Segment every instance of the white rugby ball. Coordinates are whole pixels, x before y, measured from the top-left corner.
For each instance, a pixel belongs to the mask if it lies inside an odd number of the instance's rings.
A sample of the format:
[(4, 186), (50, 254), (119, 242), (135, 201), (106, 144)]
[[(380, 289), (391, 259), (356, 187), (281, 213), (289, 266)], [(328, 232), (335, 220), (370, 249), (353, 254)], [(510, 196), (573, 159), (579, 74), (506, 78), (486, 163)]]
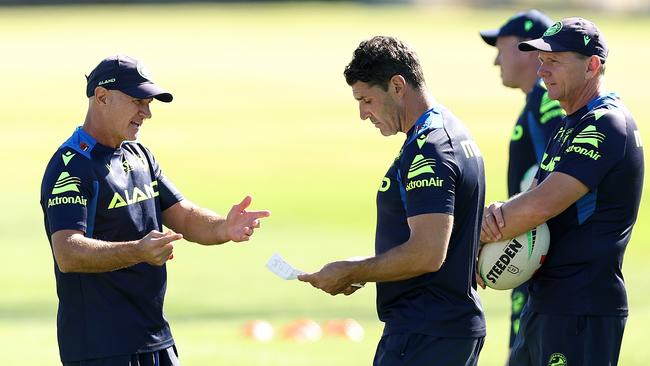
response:
[(494, 242), (483, 245), (479, 257), (478, 266), (479, 274), (488, 287), (499, 290), (512, 289), (529, 280), (542, 264), (549, 249), (550, 237), (548, 226), (544, 223), (538, 227), (507, 241)]

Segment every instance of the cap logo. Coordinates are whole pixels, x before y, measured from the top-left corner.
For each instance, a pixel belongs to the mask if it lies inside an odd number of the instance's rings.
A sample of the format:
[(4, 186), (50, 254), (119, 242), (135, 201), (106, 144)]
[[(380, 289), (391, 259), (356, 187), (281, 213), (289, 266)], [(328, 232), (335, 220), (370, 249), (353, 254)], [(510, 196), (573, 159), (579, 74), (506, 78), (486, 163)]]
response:
[(533, 26), (534, 25), (532, 20), (526, 20), (524, 24), (524, 28), (527, 33)]
[(100, 86), (105, 84), (112, 83), (116, 81), (116, 78), (112, 78), (110, 79), (104, 80), (99, 82), (97, 85)]
[(553, 36), (554, 35), (558, 33), (562, 28), (562, 24), (561, 22), (557, 22), (547, 29), (543, 35), (545, 37)]
[(136, 68), (139, 74), (144, 78), (151, 81), (152, 79), (149, 71), (143, 63), (138, 62)]
[(585, 47), (586, 46), (587, 46), (591, 39), (589, 36), (585, 35), (583, 37)]

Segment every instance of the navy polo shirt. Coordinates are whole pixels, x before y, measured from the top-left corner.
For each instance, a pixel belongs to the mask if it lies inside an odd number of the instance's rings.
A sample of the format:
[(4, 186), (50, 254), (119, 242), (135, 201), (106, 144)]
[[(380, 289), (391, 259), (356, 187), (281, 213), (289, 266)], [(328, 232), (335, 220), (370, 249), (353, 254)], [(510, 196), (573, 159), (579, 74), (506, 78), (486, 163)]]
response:
[(622, 271), (623, 258), (639, 208), (643, 182), (644, 165), (642, 143), (638, 129), (629, 111), (614, 93), (597, 97), (579, 110), (565, 118), (563, 124), (557, 130), (544, 155), (538, 177), (540, 183), (553, 172), (561, 172), (577, 179), (589, 188), (589, 192), (560, 214), (548, 221), (551, 237), (551, 244), (545, 261), (530, 284), (531, 310), (543, 313), (612, 316), (626, 316), (628, 311), (627, 299)]
[(556, 128), (561, 122), (565, 114), (558, 101), (549, 99), (548, 92), (540, 78), (526, 97), (526, 103), (515, 125), (509, 147), (508, 180), (508, 193), (509, 197), (528, 189), (534, 177), (546, 146)]
[[(84, 232), (86, 237), (107, 241), (128, 241), (140, 239), (152, 230), (162, 230), (161, 212), (183, 199), (182, 196), (163, 174), (152, 154), (138, 142), (126, 142), (116, 149), (101, 145), (82, 129), (78, 127), (73, 135), (58, 149), (49, 162), (41, 186), (41, 204), (44, 215), (45, 230), (51, 246), (51, 235), (60, 230), (78, 230)], [(55, 261), (54, 266), (59, 303), (57, 322), (59, 347), (61, 359), (66, 362), (153, 351), (169, 347), (174, 343), (169, 326), (163, 314), (163, 304), (166, 287), (166, 267), (141, 263), (115, 271), (100, 273), (62, 273)]]
[(417, 333), (443, 337), (481, 337), (485, 335), (485, 323), (479, 298), (476, 290), (475, 269), (484, 201), (484, 169), (481, 154), (476, 144), (460, 121), (442, 106), (438, 105), (423, 114), (407, 134), (407, 139), (400, 152), (383, 179), (377, 197), (377, 221), (375, 247), (377, 256), (405, 242), (410, 238), (410, 231), (407, 221), (408, 217), (432, 213), (442, 213), (454, 216), (454, 223), (445, 261), (439, 271), (425, 274), (406, 280), (377, 283), (377, 309), (380, 320), (385, 322), (384, 335), (404, 333)]

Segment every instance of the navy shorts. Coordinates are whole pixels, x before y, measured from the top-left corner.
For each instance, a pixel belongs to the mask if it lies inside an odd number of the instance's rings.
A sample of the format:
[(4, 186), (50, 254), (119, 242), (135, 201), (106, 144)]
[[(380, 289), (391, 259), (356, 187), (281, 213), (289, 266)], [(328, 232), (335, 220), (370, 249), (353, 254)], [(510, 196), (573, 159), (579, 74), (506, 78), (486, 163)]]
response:
[(106, 358), (85, 360), (73, 362), (64, 362), (62, 366), (180, 366), (180, 364), (177, 351), (175, 346), (168, 347), (170, 348), (148, 353), (142, 353), (130, 355), (114, 356)]
[(625, 325), (627, 317), (619, 316), (554, 315), (525, 311), (522, 315), (520, 328), (509, 357), (509, 366), (555, 366), (578, 365), (601, 366), (613, 366), (617, 365)]
[(426, 365), (445, 366), (477, 366), (478, 358), (484, 342), (484, 338), (445, 338), (419, 334), (393, 334), (382, 336), (379, 342), (372, 366)]
[(523, 308), (526, 303), (528, 299), (528, 282), (526, 282), (512, 290), (511, 295), (511, 306), (510, 329), (509, 348), (512, 348), (516, 336), (519, 330), (520, 324), (520, 318)]

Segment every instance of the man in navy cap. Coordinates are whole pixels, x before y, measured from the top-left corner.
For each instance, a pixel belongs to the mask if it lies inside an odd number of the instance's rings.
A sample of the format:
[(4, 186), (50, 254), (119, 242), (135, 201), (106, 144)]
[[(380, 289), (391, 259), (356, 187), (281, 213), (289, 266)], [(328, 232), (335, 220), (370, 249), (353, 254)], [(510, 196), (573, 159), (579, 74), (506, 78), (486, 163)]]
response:
[[(144, 66), (136, 60), (126, 56), (114, 56), (103, 59), (87, 78), (88, 110), (85, 121), (55, 153), (47, 166), (41, 186), (41, 203), (46, 231), (52, 250), (59, 303), (57, 322), (60, 355), (63, 365), (96, 366), (161, 365), (179, 365), (178, 357), (170, 329), (163, 313), (163, 305), (166, 288), (166, 261), (173, 257), (174, 242), (182, 238), (205, 245), (249, 240), (260, 219), (269, 215), (269, 211), (246, 211), (252, 200), (248, 195), (241, 203), (234, 205), (225, 218), (186, 200), (163, 173), (153, 154), (136, 140), (145, 120), (151, 118), (150, 104), (154, 99), (171, 103), (172, 95), (154, 83)], [(163, 224), (171, 230), (163, 233)]]
[(551, 234), (551, 244), (544, 263), (530, 282), (529, 301), (522, 314), (520, 329), (510, 355), (510, 365), (616, 365), (628, 312), (627, 298), (622, 272), (623, 257), (637, 216), (642, 189), (644, 164), (641, 137), (632, 116), (616, 94), (606, 92), (603, 75), (608, 53), (607, 43), (599, 29), (590, 21), (580, 18), (567, 18), (552, 25), (541, 38), (520, 43), (519, 48), (524, 51), (537, 51), (541, 64), (537, 74), (545, 81), (550, 98), (558, 100), (567, 114), (546, 149), (532, 189), (503, 203), (493, 203), (486, 210), (482, 227), (482, 241), (489, 242), (513, 237), (547, 221)]
[[(519, 89), (526, 95), (526, 102), (517, 120), (510, 140), (507, 178), (508, 196), (510, 197), (529, 188), (537, 170), (547, 143), (553, 131), (565, 114), (557, 101), (549, 99), (547, 90), (541, 79), (536, 75), (540, 63), (536, 54), (519, 51), (518, 46), (520, 42), (540, 37), (552, 23), (551, 19), (536, 9), (515, 14), (499, 29), (479, 32), (486, 43), (497, 48), (497, 53), (494, 64), (500, 67), (500, 75), (504, 86)], [(520, 325), (520, 315), (528, 297), (527, 282), (512, 290), (511, 297), (511, 319), (509, 345), (511, 348)]]

